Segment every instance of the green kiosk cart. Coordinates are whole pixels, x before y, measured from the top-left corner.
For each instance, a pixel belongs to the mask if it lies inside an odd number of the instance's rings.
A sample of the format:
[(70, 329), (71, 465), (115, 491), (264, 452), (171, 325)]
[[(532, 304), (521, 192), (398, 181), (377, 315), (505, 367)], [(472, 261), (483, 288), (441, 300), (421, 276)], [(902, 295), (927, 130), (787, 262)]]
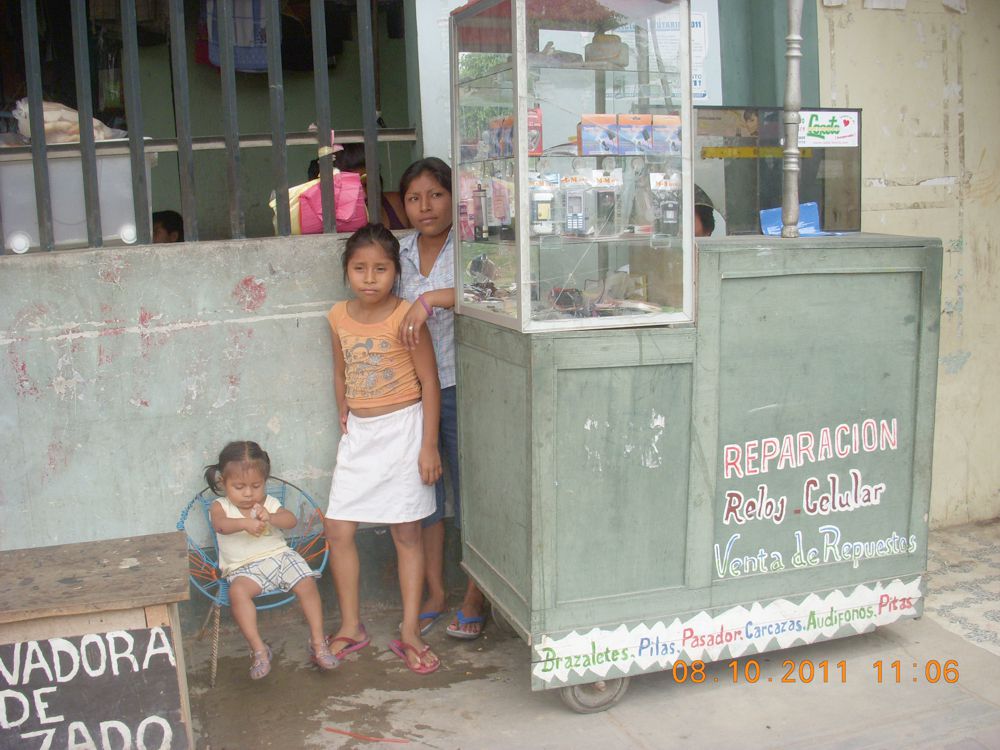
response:
[[(455, 182), (458, 373), (464, 566), (499, 612), (530, 645), (533, 689), (557, 688), (575, 711), (601, 711), (622, 697), (630, 676), (847, 636), (923, 612), (942, 257), (939, 240), (848, 233), (787, 239), (758, 235), (694, 238), (694, 117), (691, 107), (687, 0), (481, 0), (454, 11), (451, 21)], [(748, 205), (731, 175), (714, 178), (716, 206)], [(815, 193), (821, 203), (842, 204), (845, 187), (832, 183)], [(827, 176), (861, 174), (837, 151)], [(713, 110), (704, 137), (728, 147)], [(860, 212), (819, 210), (825, 228)], [(740, 162), (733, 172), (763, 173)]]

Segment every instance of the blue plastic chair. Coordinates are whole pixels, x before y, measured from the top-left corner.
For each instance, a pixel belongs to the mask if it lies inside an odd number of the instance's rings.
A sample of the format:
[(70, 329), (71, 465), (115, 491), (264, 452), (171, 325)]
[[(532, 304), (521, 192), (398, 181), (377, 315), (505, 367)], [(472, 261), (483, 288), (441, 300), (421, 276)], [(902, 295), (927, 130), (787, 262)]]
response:
[[(210, 519), (210, 509), (217, 495), (206, 486), (182, 510), (176, 527), (187, 535), (190, 584), (213, 603), (198, 637), (203, 637), (210, 617), (213, 621), (213, 633), (210, 684), (214, 687), (216, 675), (221, 608), (229, 605), (229, 583), (222, 575), (218, 562), (218, 539)], [(276, 477), (270, 477), (266, 486), (267, 494), (273, 496), (298, 519), (296, 526), (283, 532), (289, 547), (299, 552), (312, 568), (322, 573), (328, 563), (329, 549), (324, 533), (323, 514), (311, 496), (296, 485)], [(296, 598), (292, 592), (259, 595), (254, 601), (258, 610), (272, 609), (291, 602)]]

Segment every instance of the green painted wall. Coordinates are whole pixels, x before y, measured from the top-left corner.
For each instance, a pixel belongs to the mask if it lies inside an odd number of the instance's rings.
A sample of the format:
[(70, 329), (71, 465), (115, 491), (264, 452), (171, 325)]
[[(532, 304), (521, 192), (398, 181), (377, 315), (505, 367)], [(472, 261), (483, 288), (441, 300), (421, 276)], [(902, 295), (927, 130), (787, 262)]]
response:
[[(785, 56), (785, 37), (787, 33), (787, 2), (783, 0), (720, 0), (719, 4), (723, 86), (723, 104), (729, 106), (781, 107), (784, 99)], [(802, 25), (803, 47), (802, 70), (802, 95), (803, 107), (820, 107), (816, 4), (807, 0), (804, 4)]]

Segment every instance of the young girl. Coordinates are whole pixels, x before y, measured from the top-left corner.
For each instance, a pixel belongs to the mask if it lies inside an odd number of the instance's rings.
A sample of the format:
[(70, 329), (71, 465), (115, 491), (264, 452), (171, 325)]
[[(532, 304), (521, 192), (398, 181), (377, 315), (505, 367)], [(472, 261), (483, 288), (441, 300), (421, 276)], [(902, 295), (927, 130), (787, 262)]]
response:
[(390, 641), (390, 648), (413, 671), (424, 675), (439, 668), (439, 660), (420, 639), (419, 613), (424, 567), (420, 520), (434, 511), (434, 484), (441, 474), (438, 438), (440, 391), (433, 351), (428, 335), (410, 351), (403, 344), (397, 331), (410, 306), (392, 292), (400, 270), (399, 243), (384, 226), (370, 224), (356, 231), (346, 242), (343, 258), (344, 275), (356, 298), (336, 304), (328, 314), (333, 340), (335, 390), (342, 432), (331, 489), (326, 528), (332, 551), (332, 570), (342, 617), (341, 628), (328, 643), (339, 656), (363, 648), (370, 640), (360, 620), (359, 587), (359, 559), (354, 537), (359, 522), (389, 523), (397, 554), (403, 613), (399, 640)]
[(310, 629), (309, 658), (321, 670), (331, 670), (339, 664), (325, 643), (320, 596), (314, 578), (320, 577), (297, 552), (288, 547), (279, 529), (292, 529), (298, 520), (273, 497), (265, 495), (265, 485), (270, 473), (270, 459), (257, 443), (246, 441), (230, 442), (220, 453), (217, 464), (206, 467), (205, 477), (210, 489), (223, 496), (215, 500), (210, 509), (211, 522), (218, 535), (219, 565), (228, 582), (232, 613), (251, 650), (251, 679), (261, 679), (270, 672), (271, 650), (262, 640), (258, 631), (254, 597), (260, 594), (291, 590), (299, 601)]
[[(400, 325), (400, 336), (408, 347), (422, 346), (422, 332), (429, 330), (435, 352), (441, 389), (440, 442), (448, 464), (453, 492), (456, 527), (460, 527), (460, 513), (454, 327), (455, 294), (452, 219), (451, 168), (440, 159), (430, 156), (411, 164), (401, 177), (399, 190), (409, 222), (418, 232), (403, 239), (401, 246), (402, 273), (399, 288), (401, 297), (414, 302)], [(443, 613), (446, 602), (443, 571), (445, 490), (443, 480), (436, 484), (436, 510), (422, 522), (428, 595), (421, 609), (422, 634), (426, 634)], [(446, 632), (448, 636), (472, 641), (481, 635), (484, 622), (484, 597), (470, 578), (461, 605)]]

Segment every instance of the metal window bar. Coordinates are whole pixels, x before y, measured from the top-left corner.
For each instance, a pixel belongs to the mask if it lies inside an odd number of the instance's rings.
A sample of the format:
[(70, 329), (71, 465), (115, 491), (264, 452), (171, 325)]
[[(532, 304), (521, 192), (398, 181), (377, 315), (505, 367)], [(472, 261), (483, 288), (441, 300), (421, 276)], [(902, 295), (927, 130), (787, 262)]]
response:
[[(120, 6), (121, 10), (123, 53), (123, 79), (132, 180), (133, 203), (136, 237), (140, 243), (147, 244), (151, 241), (150, 211), (143, 137), (142, 109), (140, 95), (138, 51), (138, 34), (135, 4), (134, 0), (121, 0)], [(133, 238), (122, 237), (123, 241), (128, 242)]]
[(227, 172), (229, 192), (228, 198), (231, 232), (232, 239), (241, 239), (245, 237), (242, 204), (242, 193), (240, 183), (240, 164), (238, 118), (235, 85), (235, 80), (233, 0), (216, 0), (215, 5), (217, 13), (223, 110), (223, 121), (227, 155)]
[[(374, 62), (372, 16), (370, 0), (356, 0), (358, 37), (360, 56), (360, 70), (363, 126), (365, 141), (366, 172), (377, 177), (380, 173), (379, 169), (378, 136), (375, 94), (375, 67)], [(381, 219), (380, 189), (379, 180), (374, 178), (367, 181), (368, 206), (370, 221), (378, 224)]]
[(332, 146), (329, 135), (331, 128), (328, 59), (326, 43), (325, 8), (325, 0), (311, 0), (310, 7), (313, 44), (313, 70), (316, 112), (316, 139), (318, 146), (318, 162), (320, 170), (320, 189), (323, 218), (323, 233), (335, 232), (335, 209), (332, 167)]
[(36, 0), (25, 0), (22, 4), (22, 28), (29, 109), (34, 184), (40, 245), (45, 250), (54, 249), (54, 242), (47, 156), (44, 132), (44, 120), (37, 9)]
[(187, 52), (184, 23), (184, 0), (170, 0), (169, 9), (170, 51), (172, 78), (173, 101), (181, 199), (181, 210), (184, 228), (185, 241), (198, 241), (197, 208), (195, 191), (189, 92), (188, 87)]
[[(144, 139), (138, 61), (138, 37), (135, 6), (131, 0), (120, 0), (123, 46), (123, 76), (129, 144), (94, 142), (92, 97), (85, 0), (71, 0), (75, 69), (81, 139), (79, 143), (45, 144), (37, 0), (22, 0), (22, 19), (30, 128), (35, 135), (29, 147), (11, 147), (0, 152), (0, 162), (19, 159), (30, 152), (32, 159), (40, 245), (46, 251), (55, 248), (48, 159), (79, 158), (82, 164), (88, 238), (91, 248), (103, 245), (97, 165), (98, 155), (130, 155), (137, 241), (147, 243), (151, 240), (149, 189), (144, 159), (148, 153), (177, 153), (185, 240), (197, 241), (198, 235), (193, 153), (197, 151), (226, 149), (230, 191), (229, 204), (232, 238), (244, 237), (239, 161), (241, 148), (271, 147), (278, 200), (278, 235), (288, 236), (291, 232), (281, 215), (288, 216), (287, 147), (314, 143), (319, 145), (324, 232), (336, 232), (330, 133), (331, 122), (324, 0), (311, 0), (317, 132), (285, 132), (283, 76), (280, 63), (280, 16), (280, 0), (266, 0), (269, 26), (276, 31), (268, 36), (269, 84), (271, 88), (272, 133), (239, 135), (235, 83), (233, 0), (217, 0), (225, 136), (192, 136), (186, 41), (184, 27), (184, 0), (168, 0), (172, 83), (176, 138)], [(369, 173), (379, 173), (378, 143), (416, 142), (415, 128), (378, 128), (373, 25), (370, 0), (357, 0), (364, 130), (340, 130), (338, 143), (364, 143)], [(367, 192), (371, 221), (381, 219), (380, 184), (372, 179)], [(0, 237), (4, 237), (2, 219), (0, 215)]]
[[(378, 133), (379, 143), (414, 143), (416, 139), (415, 128), (383, 128)], [(160, 153), (178, 153), (181, 147), (177, 138), (144, 138), (144, 150), (145, 154)], [(218, 136), (193, 136), (191, 140), (191, 147), (194, 152), (224, 150), (226, 145), (225, 138)], [(271, 148), (275, 139), (269, 132), (239, 135), (239, 145), (241, 149), (254, 148)], [(78, 143), (61, 143), (47, 145), (48, 159), (79, 157), (83, 153)], [(292, 146), (317, 145), (317, 134), (311, 131), (287, 132), (285, 145)], [(95, 143), (95, 151), (101, 155), (121, 155), (129, 153), (129, 148), (114, 142), (100, 141)], [(337, 130), (337, 144), (356, 143), (365, 143), (363, 130)], [(0, 148), (0, 162), (15, 160), (32, 152), (30, 146)]]
[(74, 54), (74, 68), (80, 140), (82, 155), (81, 161), (83, 181), (88, 242), (91, 247), (100, 247), (103, 243), (93, 123), (93, 114), (86, 0), (72, 0), (71, 8), (72, 31)]
[(288, 187), (287, 160), (285, 137), (284, 95), (281, 50), (281, 25), (280, 8), (277, 0), (267, 0), (266, 5), (266, 29), (268, 77), (270, 100), (271, 129), (273, 134), (272, 155), (276, 201), (275, 206), (278, 235), (287, 236), (291, 233)]

